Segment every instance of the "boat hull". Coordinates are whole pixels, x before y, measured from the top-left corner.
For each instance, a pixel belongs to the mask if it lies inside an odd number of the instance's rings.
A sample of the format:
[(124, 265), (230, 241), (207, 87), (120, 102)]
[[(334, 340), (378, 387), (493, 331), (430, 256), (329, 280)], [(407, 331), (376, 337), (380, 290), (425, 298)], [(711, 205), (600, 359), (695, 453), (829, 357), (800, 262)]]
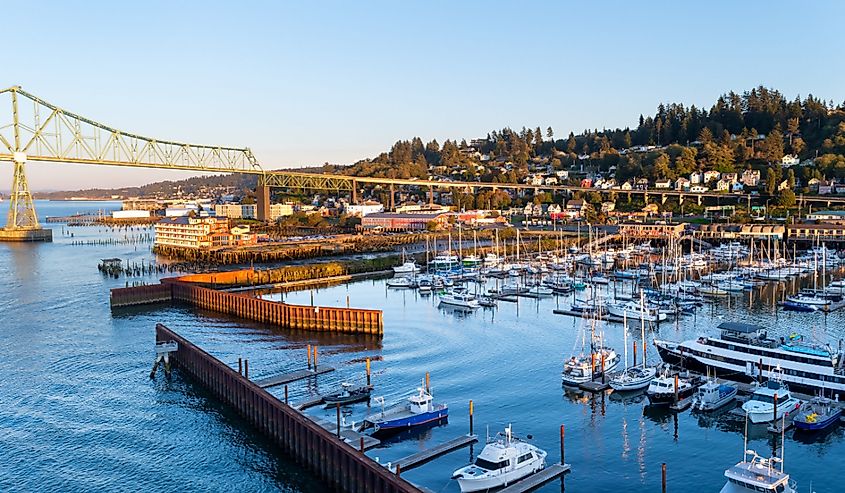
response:
[(842, 410), (837, 410), (836, 412), (811, 422), (806, 420), (806, 417), (801, 415), (798, 416), (792, 421), (797, 429), (807, 431), (820, 431), (838, 423), (842, 414)]
[(538, 460), (534, 460), (535, 464), (529, 464), (525, 467), (521, 467), (515, 470), (500, 475), (480, 478), (470, 478), (458, 477), (457, 480), (462, 493), (485, 491), (509, 485), (543, 469), (545, 465), (544, 461)]
[[(655, 405), (669, 405), (675, 402), (675, 392), (648, 392), (646, 394), (650, 404)], [(695, 387), (681, 389), (678, 393), (678, 399), (681, 400), (685, 399), (693, 395), (695, 391)]]
[(444, 420), (448, 418), (448, 408), (417, 414), (410, 416), (404, 416), (399, 418), (373, 422), (374, 430), (377, 433), (385, 433), (403, 430), (422, 425), (438, 421)]

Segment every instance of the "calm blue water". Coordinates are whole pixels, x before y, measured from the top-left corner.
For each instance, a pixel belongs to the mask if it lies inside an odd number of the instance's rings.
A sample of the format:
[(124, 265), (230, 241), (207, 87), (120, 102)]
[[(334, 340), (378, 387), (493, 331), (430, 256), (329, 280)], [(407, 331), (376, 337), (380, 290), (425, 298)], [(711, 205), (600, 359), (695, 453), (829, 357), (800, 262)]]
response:
[[(567, 461), (574, 467), (564, 484), (569, 491), (659, 492), (661, 462), (667, 462), (670, 490), (719, 491), (724, 470), (741, 458), (743, 421), (728, 416), (702, 417), (688, 412), (677, 415), (650, 409), (643, 398), (623, 399), (564, 391), (560, 384), (561, 361), (579, 347), (583, 322), (551, 313), (558, 303), (564, 308), (569, 299), (521, 300), (519, 304), (501, 303), (496, 311), (480, 310), (468, 316), (437, 308), (432, 298), (420, 298), (414, 292), (387, 290), (382, 281), (365, 281), (314, 291), (316, 304), (344, 306), (348, 295), (352, 305), (384, 309), (385, 335), (381, 342), (286, 332), (175, 306), (110, 313), (107, 289), (125, 285), (126, 279), (104, 279), (96, 267), (99, 258), (150, 259), (149, 246), (72, 246), (58, 227), (52, 244), (20, 245), (0, 244), (0, 311), (4, 316), (4, 336), (0, 342), (0, 370), (5, 377), (0, 388), (0, 432), (0, 491), (137, 491), (185, 489), (191, 491), (322, 491), (326, 490), (197, 387), (179, 378), (149, 380), (155, 322), (163, 322), (234, 366), (238, 357), (248, 357), (253, 378), (305, 366), (305, 345), (320, 345), (320, 362), (338, 368), (336, 372), (289, 387), (293, 403), (333, 388), (343, 380), (364, 380), (364, 357), (372, 357), (376, 392), (390, 402), (411, 392), (429, 370), (436, 400), (450, 403), (450, 423), (398, 439), (368, 453), (385, 463), (468, 431), (467, 400), (474, 399), (476, 433), (495, 432), (511, 422), (518, 435), (532, 434), (553, 460), (558, 460), (558, 428), (567, 425)], [(774, 314), (769, 297), (736, 297), (719, 305), (706, 307), (696, 316), (659, 326), (659, 337), (679, 339), (711, 331), (723, 319), (761, 322), (780, 335), (798, 330), (840, 338), (843, 314)], [(786, 433), (786, 467), (804, 491), (839, 491), (839, 471), (845, 451), (842, 429), (811, 440)], [(470, 460), (470, 450), (465, 448), (402, 475), (439, 493), (460, 491), (449, 475)], [(41, 217), (116, 206), (112, 203), (37, 203)], [(752, 429), (749, 447), (765, 455), (776, 443), (760, 428)], [(94, 227), (71, 229), (76, 240), (126, 234)], [(622, 329), (618, 324), (604, 327), (607, 341), (622, 350)], [(287, 293), (287, 301), (309, 304), (310, 292)], [(351, 407), (347, 419), (358, 420), (367, 412), (364, 404)], [(311, 409), (308, 413), (334, 420), (334, 410)], [(553, 482), (539, 491), (560, 491), (560, 482)]]

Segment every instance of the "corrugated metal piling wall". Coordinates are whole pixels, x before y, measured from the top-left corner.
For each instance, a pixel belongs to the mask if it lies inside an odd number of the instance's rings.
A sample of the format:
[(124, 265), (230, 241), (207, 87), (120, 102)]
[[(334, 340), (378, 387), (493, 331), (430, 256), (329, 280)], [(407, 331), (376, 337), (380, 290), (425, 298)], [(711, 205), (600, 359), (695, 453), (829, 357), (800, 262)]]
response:
[(378, 492), (382, 493), (421, 492), (415, 486), (395, 475), (356, 449), (349, 445), (203, 350), (161, 324), (156, 325), (156, 342), (174, 341), (178, 343), (178, 351), (171, 355), (175, 366), (195, 379), (205, 387), (216, 397), (233, 408), (250, 424), (269, 438), (285, 452), (311, 471), (334, 490), (353, 493)]
[(292, 329), (381, 336), (383, 332), (382, 310), (294, 305), (255, 298), (243, 294), (220, 291), (179, 281), (168, 281), (158, 285), (111, 289), (111, 307), (128, 306), (174, 300), (187, 303), (193, 306), (242, 318)]

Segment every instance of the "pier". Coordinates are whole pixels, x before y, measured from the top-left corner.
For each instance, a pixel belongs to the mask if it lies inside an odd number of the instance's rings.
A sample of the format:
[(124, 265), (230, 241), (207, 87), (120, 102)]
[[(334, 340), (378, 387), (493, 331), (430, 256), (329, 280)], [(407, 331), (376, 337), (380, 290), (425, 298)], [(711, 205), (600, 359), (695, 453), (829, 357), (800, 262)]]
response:
[[(171, 356), (174, 367), (199, 383), (215, 397), (236, 410), (253, 427), (323, 481), (333, 490), (352, 493), (361, 493), (377, 491), (384, 493), (418, 493), (419, 489), (366, 456), (361, 449), (361, 436), (348, 438), (343, 430), (340, 437), (330, 432), (331, 425), (322, 426), (289, 406), (224, 363), (163, 325), (156, 324), (156, 342), (176, 342), (179, 348)], [(353, 447), (347, 440), (358, 438), (358, 447)]]
[(323, 366), (318, 369), (306, 369), (283, 373), (273, 376), (260, 379), (254, 381), (255, 384), (263, 388), (269, 388), (290, 383), (307, 378), (324, 374), (335, 371), (332, 367)]
[(416, 467), (455, 450), (462, 448), (478, 441), (477, 435), (463, 435), (398, 460), (391, 462), (392, 470), (406, 471), (412, 468)]
[(215, 290), (172, 279), (163, 279), (161, 284), (112, 289), (110, 293), (110, 305), (114, 308), (172, 301), (184, 302), (196, 307), (259, 322), (266, 323), (290, 329), (372, 335), (380, 337), (383, 333), (382, 310), (294, 305), (266, 300), (245, 295)]
[(569, 464), (556, 463), (528, 477), (501, 490), (499, 493), (522, 493), (530, 491), (537, 488), (550, 481), (570, 471), (571, 467)]

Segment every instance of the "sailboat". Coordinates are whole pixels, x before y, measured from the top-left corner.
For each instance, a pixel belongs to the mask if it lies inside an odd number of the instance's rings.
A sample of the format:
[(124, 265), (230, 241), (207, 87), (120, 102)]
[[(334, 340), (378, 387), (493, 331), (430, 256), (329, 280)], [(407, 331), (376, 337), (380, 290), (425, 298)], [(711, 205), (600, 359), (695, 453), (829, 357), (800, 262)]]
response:
[(595, 328), (596, 318), (591, 321), (591, 334), (590, 353), (585, 355), (583, 351), (584, 341), (582, 335), (582, 350), (580, 354), (571, 356), (564, 364), (564, 368), (562, 372), (562, 380), (564, 385), (576, 386), (601, 377), (603, 373), (608, 374), (618, 366), (621, 358), (612, 348), (606, 347), (596, 340)]
[[(641, 316), (641, 338), (643, 346), (643, 364), (638, 366), (628, 367), (627, 334), (628, 330), (627, 325), (627, 313), (623, 318), (623, 330), (625, 350), (625, 370), (622, 372), (611, 377), (610, 382), (610, 386), (616, 391), (622, 392), (639, 390), (647, 388), (656, 375), (656, 368), (646, 366), (645, 353), (646, 338), (645, 337), (645, 318)], [(643, 296), (641, 291), (641, 307), (643, 302)]]

